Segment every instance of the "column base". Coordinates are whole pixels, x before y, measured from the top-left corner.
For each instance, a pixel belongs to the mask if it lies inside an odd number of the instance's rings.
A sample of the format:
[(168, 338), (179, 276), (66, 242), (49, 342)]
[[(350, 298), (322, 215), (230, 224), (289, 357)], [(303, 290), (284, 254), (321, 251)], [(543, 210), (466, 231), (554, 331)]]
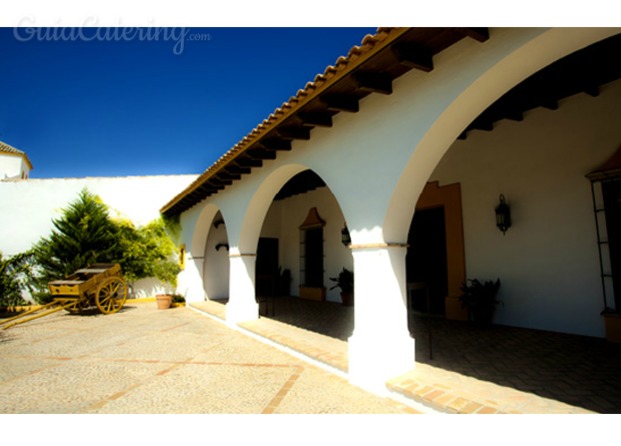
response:
[(226, 306), (226, 321), (228, 325), (233, 326), (237, 325), (239, 323), (259, 319), (259, 308), (258, 303), (254, 302), (247, 302), (240, 305), (230, 301)]
[(348, 340), (349, 356), (349, 381), (353, 384), (379, 395), (387, 394), (386, 381), (415, 368), (415, 340), (407, 333), (402, 333), (389, 335), (367, 334), (362, 335), (355, 332)]

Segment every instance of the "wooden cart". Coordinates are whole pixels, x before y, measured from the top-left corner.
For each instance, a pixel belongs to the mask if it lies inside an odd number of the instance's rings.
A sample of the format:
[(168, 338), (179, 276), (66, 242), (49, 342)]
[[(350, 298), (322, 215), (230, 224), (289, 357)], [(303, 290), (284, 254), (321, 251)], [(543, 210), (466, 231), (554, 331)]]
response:
[(47, 284), (54, 301), (39, 308), (31, 310), (0, 322), (0, 327), (5, 329), (18, 324), (42, 317), (63, 309), (71, 313), (79, 313), (90, 308), (97, 307), (102, 314), (112, 314), (118, 312), (123, 306), (126, 300), (128, 292), (128, 287), (122, 276), (120, 264), (93, 264), (86, 268), (80, 269), (70, 276), (62, 280), (51, 281)]

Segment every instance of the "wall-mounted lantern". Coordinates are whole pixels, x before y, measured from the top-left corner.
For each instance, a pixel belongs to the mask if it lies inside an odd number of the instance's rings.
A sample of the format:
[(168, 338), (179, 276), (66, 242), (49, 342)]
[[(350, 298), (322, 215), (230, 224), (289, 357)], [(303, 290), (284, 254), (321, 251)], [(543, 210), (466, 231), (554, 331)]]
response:
[(343, 245), (347, 247), (351, 245), (351, 239), (349, 231), (346, 225), (346, 223), (341, 231), (341, 240), (343, 244)]
[(504, 235), (507, 230), (511, 227), (511, 220), (510, 207), (506, 204), (504, 195), (502, 193), (499, 198), (500, 202), (498, 206), (495, 208), (496, 220), (496, 224), (498, 228), (502, 231)]

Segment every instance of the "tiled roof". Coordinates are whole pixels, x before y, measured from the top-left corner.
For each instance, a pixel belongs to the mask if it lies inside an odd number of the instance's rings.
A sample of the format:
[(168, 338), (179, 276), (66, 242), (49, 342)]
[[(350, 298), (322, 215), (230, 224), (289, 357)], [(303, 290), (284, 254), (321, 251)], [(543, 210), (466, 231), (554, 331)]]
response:
[(378, 28), (375, 35), (366, 35), (359, 46), (352, 47), (347, 56), (342, 56), (338, 58), (334, 65), (330, 65), (325, 69), (323, 74), (317, 74), (313, 81), (307, 83), (303, 89), (298, 90), (297, 94), (285, 102), (265, 119), (246, 136), (223, 155), (214, 163), (187, 188), (171, 200), (161, 211), (165, 212), (182, 198), (201, 185), (207, 179), (248, 147), (257, 139), (302, 106), (311, 98), (315, 97), (322, 91), (340, 77), (339, 75), (347, 70), (348, 66), (365, 59), (372, 50), (390, 37), (395, 37), (408, 29), (406, 28), (397, 29), (393, 28)]
[[(433, 68), (432, 56), (464, 37), (469, 36), (481, 41), (487, 40), (487, 29), (481, 28), (378, 28), (376, 34), (365, 36), (360, 45), (352, 47), (346, 56), (339, 57), (334, 65), (329, 66), (272, 113), (246, 136), (216, 161), (189, 186), (163, 207), (160, 212), (171, 215), (179, 214), (213, 193), (229, 184), (241, 174), (249, 172), (248, 166), (258, 167), (262, 164), (242, 164), (241, 160), (254, 150), (262, 152), (267, 143), (279, 143), (277, 148), (271, 147), (272, 157), (258, 155), (258, 159), (275, 159), (275, 150), (290, 150), (290, 139), (309, 139), (309, 129), (316, 125), (331, 126), (331, 115), (343, 110), (357, 112), (359, 99), (372, 92), (391, 94), (391, 80), (413, 68), (430, 72)], [(337, 102), (318, 112), (317, 101), (328, 101), (334, 92), (337, 97), (349, 96), (354, 101)], [(301, 127), (291, 129), (291, 122), (295, 121), (295, 116), (304, 121)], [(377, 77), (377, 70), (383, 71)], [(314, 114), (312, 118), (302, 117)], [(356, 72), (362, 75), (356, 78)], [(287, 130), (294, 130), (288, 135)], [(231, 168), (239, 161), (238, 166)]]
[(0, 142), (0, 153), (7, 153), (12, 155), (16, 155), (22, 157), (26, 162), (32, 171), (33, 167), (25, 152), (24, 152), (13, 147), (1, 141)]

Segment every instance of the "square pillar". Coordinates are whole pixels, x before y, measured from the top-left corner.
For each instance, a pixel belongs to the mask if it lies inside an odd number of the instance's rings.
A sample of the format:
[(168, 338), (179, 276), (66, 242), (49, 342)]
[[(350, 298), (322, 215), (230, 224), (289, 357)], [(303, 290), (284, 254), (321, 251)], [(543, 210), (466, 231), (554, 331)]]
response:
[(229, 325), (235, 325), (241, 322), (258, 319), (259, 315), (259, 307), (256, 301), (255, 290), (255, 274), (256, 254), (235, 254), (230, 255), (229, 301), (226, 307), (226, 320)]
[(374, 392), (382, 394), (386, 392), (385, 382), (415, 367), (415, 345), (407, 327), (407, 311), (405, 261), (407, 246), (402, 244), (378, 244), (376, 245), (353, 245), (355, 304), (354, 308), (355, 320), (355, 327), (352, 335), (349, 339), (349, 380), (354, 384)]

